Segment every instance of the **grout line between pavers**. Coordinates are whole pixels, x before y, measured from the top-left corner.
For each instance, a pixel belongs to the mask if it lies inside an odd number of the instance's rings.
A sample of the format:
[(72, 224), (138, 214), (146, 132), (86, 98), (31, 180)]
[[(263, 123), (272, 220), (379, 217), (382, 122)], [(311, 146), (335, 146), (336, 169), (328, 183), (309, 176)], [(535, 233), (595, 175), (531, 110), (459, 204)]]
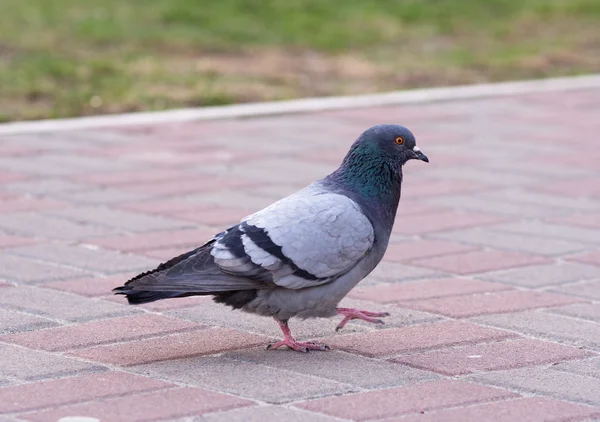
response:
[(458, 100), (470, 100), (494, 97), (503, 97), (536, 93), (555, 92), (600, 88), (600, 75), (592, 75), (548, 79), (446, 87), (441, 87), (342, 97), (311, 98), (283, 101), (241, 104), (200, 108), (179, 109), (157, 112), (133, 113), (31, 122), (17, 122), (0, 124), (0, 135), (83, 129), (102, 127), (116, 127), (128, 125), (169, 123), (199, 120), (208, 120), (242, 118), (288, 114), (317, 112), (329, 110), (340, 110), (391, 105), (420, 104)]

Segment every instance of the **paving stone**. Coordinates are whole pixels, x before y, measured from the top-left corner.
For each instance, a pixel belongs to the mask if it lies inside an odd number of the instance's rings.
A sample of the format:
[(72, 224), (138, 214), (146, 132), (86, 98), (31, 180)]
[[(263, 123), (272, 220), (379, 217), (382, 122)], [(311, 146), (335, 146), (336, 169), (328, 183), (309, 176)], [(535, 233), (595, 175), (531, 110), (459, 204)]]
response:
[(567, 258), (567, 259), (576, 261), (586, 263), (593, 265), (600, 266), (600, 251), (595, 251), (591, 252), (574, 255)]
[(525, 287), (533, 288), (551, 285), (563, 284), (596, 278), (600, 276), (600, 269), (593, 266), (583, 264), (567, 262), (561, 262), (548, 265), (536, 265), (490, 273), (481, 276), (483, 279), (498, 282)]
[(103, 238), (89, 239), (88, 243), (100, 246), (104, 248), (118, 250), (126, 252), (142, 251), (165, 248), (189, 246), (191, 249), (199, 246), (204, 243), (216, 234), (213, 230), (207, 229), (187, 229), (189, 230), (166, 231), (107, 237)]
[(36, 243), (36, 240), (30, 237), (14, 236), (0, 233), (0, 249), (10, 247), (20, 246), (33, 243)]
[[(215, 303), (207, 297), (201, 305), (166, 312), (170, 315), (208, 325), (239, 329), (249, 332), (263, 335), (274, 338), (279, 338), (282, 334), (280, 329), (272, 318), (236, 311), (221, 304)], [(348, 299), (344, 299), (339, 305), (343, 307), (353, 307), (381, 312), (387, 312), (391, 315), (385, 318), (385, 327), (402, 326), (418, 323), (436, 321), (438, 317), (420, 312), (395, 306), (384, 306)], [(327, 340), (336, 335), (335, 328), (342, 318), (337, 317), (333, 318), (319, 318), (303, 320), (291, 319), (290, 328), (298, 340), (305, 340), (323, 337)], [(372, 324), (357, 321), (353, 321), (344, 327), (343, 333), (360, 332), (374, 328)]]
[(447, 297), (405, 302), (402, 304), (411, 308), (443, 315), (455, 318), (463, 318), (479, 315), (512, 312), (535, 308), (557, 306), (564, 305), (580, 301), (579, 299), (564, 295), (559, 295), (551, 293), (531, 291), (504, 291), (479, 294)]
[(195, 332), (182, 333), (154, 338), (138, 340), (127, 343), (93, 347), (72, 352), (72, 355), (95, 361), (126, 366), (176, 359), (193, 356), (208, 355), (236, 349), (268, 344), (269, 338), (224, 328), (212, 328)]
[(59, 192), (70, 191), (85, 190), (89, 189), (89, 186), (72, 182), (61, 178), (42, 178), (40, 179), (36, 179), (7, 184), (5, 188), (10, 191), (13, 191), (25, 194), (49, 196)]
[(360, 421), (388, 418), (405, 414), (424, 412), (448, 407), (492, 401), (504, 398), (516, 397), (516, 394), (508, 391), (455, 380), (441, 380), (377, 391), (365, 392), (315, 400), (297, 404), (297, 407), (345, 419)]
[(104, 207), (89, 207), (81, 206), (61, 210), (51, 211), (46, 214), (85, 224), (93, 224), (102, 226), (111, 227), (132, 232), (175, 229), (193, 225), (185, 221), (165, 218), (160, 216), (154, 216), (133, 212), (121, 210), (111, 209)]
[(0, 203), (0, 213), (4, 214), (31, 211), (43, 211), (67, 207), (66, 203), (56, 201), (25, 196), (4, 198), (2, 193), (0, 191), (0, 199), (3, 199)]
[(580, 297), (587, 299), (600, 300), (600, 279), (595, 280), (571, 284), (560, 286), (554, 289), (556, 291), (560, 293)]
[[(526, 422), (580, 420), (587, 417), (599, 415), (600, 409), (541, 397), (528, 397), (459, 408), (449, 409), (408, 416), (397, 420), (403, 422), (437, 422), (441, 421), (448, 422), (478, 422), (482, 421), (509, 422), (517, 421)], [(394, 419), (388, 422), (396, 422)]]
[(87, 238), (94, 236), (100, 236), (110, 234), (111, 229), (77, 223), (54, 217), (40, 214), (26, 213), (12, 213), (10, 214), (4, 214), (0, 220), (0, 228), (1, 228), (13, 233), (51, 239), (75, 240)]
[(128, 307), (105, 301), (95, 300), (57, 291), (32, 287), (15, 287), (3, 289), (0, 299), (0, 306), (9, 309), (13, 309), (50, 318), (74, 322), (82, 322), (91, 320), (125, 315), (139, 312), (132, 307)]
[(117, 204), (121, 202), (127, 202), (145, 199), (153, 196), (147, 193), (130, 192), (114, 188), (104, 188), (100, 190), (96, 189), (90, 189), (86, 191), (68, 192), (63, 192), (56, 195), (57, 198), (74, 203), (88, 205), (96, 204), (100, 205), (113, 204)]
[(600, 303), (581, 303), (550, 309), (547, 312), (559, 314), (592, 321), (600, 322)]
[(570, 240), (580, 242), (596, 244), (600, 238), (600, 230), (595, 230), (587, 228), (580, 228), (556, 224), (551, 224), (534, 221), (529, 221), (496, 226), (500, 230), (504, 230), (512, 232), (551, 238)]
[(108, 420), (116, 422), (127, 422), (170, 419), (190, 415), (200, 415), (211, 412), (231, 409), (255, 404), (250, 401), (235, 397), (210, 391), (187, 387), (181, 387), (164, 391), (107, 399), (100, 401), (69, 406), (58, 409), (54, 409), (21, 416), (24, 420), (45, 422), (51, 420), (64, 421), (64, 417), (74, 415), (85, 415), (96, 420)]
[(95, 277), (71, 279), (72, 280), (54, 282), (42, 285), (42, 287), (68, 292), (74, 293), (79, 295), (91, 297), (111, 295), (114, 288), (123, 284), (138, 273), (128, 273), (102, 277), (101, 276)]
[(81, 324), (38, 331), (4, 336), (0, 337), (0, 341), (18, 344), (26, 347), (51, 351), (55, 351), (82, 348), (103, 344), (119, 342), (158, 336), (171, 333), (201, 329), (206, 327), (189, 321), (165, 316), (144, 314), (129, 317), (108, 319)]
[(426, 268), (419, 267), (390, 262), (384, 260), (371, 272), (367, 278), (360, 282), (360, 286), (376, 284), (383, 281), (389, 283), (395, 283), (418, 279), (427, 277), (430, 278), (444, 276), (442, 272)]
[(482, 212), (499, 215), (536, 218), (565, 214), (566, 210), (562, 209), (534, 204), (529, 204), (517, 203), (491, 199), (482, 196), (470, 195), (453, 195), (444, 197), (436, 197), (429, 200), (428, 202), (435, 205), (447, 207), (452, 207), (473, 212)]
[(57, 326), (57, 323), (48, 319), (15, 311), (15, 310), (0, 309), (0, 334), (10, 334), (19, 332), (28, 331)]
[(18, 346), (6, 344), (0, 344), (0, 354), (2, 357), (2, 365), (0, 369), (0, 375), (28, 381), (52, 378), (62, 377), (66, 375), (73, 375), (79, 373), (92, 371), (96, 372), (105, 370), (106, 368), (100, 365), (79, 361), (75, 359), (38, 351)]
[(332, 422), (339, 421), (339, 419), (298, 409), (279, 406), (261, 406), (259, 407), (247, 407), (226, 412), (218, 413), (214, 413), (204, 416), (201, 422), (252, 422), (275, 421), (298, 422)]
[(338, 349), (360, 354), (369, 357), (398, 355), (398, 354), (445, 347), (456, 345), (498, 340), (515, 337), (514, 333), (492, 329), (469, 323), (456, 321), (449, 321), (423, 325), (410, 326), (339, 336), (327, 341), (331, 349)]
[(403, 218), (400, 224), (394, 225), (394, 232), (409, 235), (419, 235), (445, 231), (456, 229), (500, 223), (506, 220), (499, 217), (487, 214), (453, 211), (447, 211), (440, 213), (434, 213)]
[(224, 392), (262, 401), (277, 404), (304, 399), (347, 392), (357, 390), (349, 385), (308, 375), (301, 374), (283, 369), (229, 359), (222, 357), (197, 357), (154, 363), (135, 367), (131, 369), (142, 374), (155, 376), (175, 382), (214, 389)]
[(544, 339), (549, 339), (577, 346), (587, 347), (600, 352), (600, 325), (596, 323), (553, 314), (547, 312), (535, 311), (526, 311), (517, 313), (490, 315), (474, 318), (474, 321), (521, 332), (529, 335)]
[(555, 217), (547, 220), (551, 223), (556, 223), (564, 225), (573, 225), (581, 227), (585, 227), (595, 229), (600, 229), (600, 213), (596, 212), (597, 213), (580, 213), (562, 217)]
[(44, 262), (36, 261), (29, 258), (1, 253), (0, 256), (0, 279), (15, 282), (31, 284), (56, 280), (75, 278), (87, 275), (87, 273), (83, 271), (56, 265)]
[(462, 275), (486, 272), (498, 270), (537, 264), (550, 263), (549, 259), (538, 256), (511, 252), (491, 250), (485, 251), (477, 251), (450, 255), (446, 256), (422, 259), (413, 261), (414, 266), (415, 265)]
[[(370, 359), (343, 352), (333, 351), (326, 353), (316, 353), (306, 354), (279, 352), (274, 353), (262, 347), (225, 353), (224, 357), (287, 370), (307, 375), (324, 378), (367, 389), (398, 386), (436, 379), (436, 375), (428, 372), (393, 363)], [(370, 374), (366, 378), (365, 374)]]
[[(161, 300), (140, 305), (139, 307), (146, 310), (164, 313), (171, 310), (192, 307), (203, 303), (210, 297), (204, 296), (192, 296), (190, 297), (175, 298), (171, 300)], [(104, 300), (108, 300), (117, 303), (128, 305), (127, 299), (122, 295), (111, 295), (103, 297)], [(235, 329), (239, 327), (231, 327)]]
[(572, 361), (564, 362), (551, 366), (551, 369), (557, 370), (564, 371), (589, 377), (593, 377), (600, 378), (600, 357), (597, 356), (592, 358)]
[(569, 359), (576, 359), (590, 356), (590, 352), (584, 351), (580, 349), (532, 339), (516, 339), (507, 341), (473, 345), (437, 350), (395, 358), (394, 362), (405, 364), (418, 368), (451, 376), (462, 375), (474, 372), (499, 370), (557, 362)]
[(19, 385), (5, 387), (0, 389), (0, 412), (7, 413), (12, 413), (58, 406), (124, 395), (175, 387), (173, 384), (136, 375), (122, 372), (104, 372), (99, 373)]
[(535, 204), (549, 208), (563, 208), (571, 210), (586, 211), (595, 211), (600, 210), (600, 201), (586, 198), (569, 199), (567, 202), (562, 195), (555, 195), (547, 194), (530, 189), (509, 189), (502, 191), (495, 191), (484, 194), (488, 198), (499, 198), (504, 201), (515, 202), (522, 204)]
[(429, 257), (452, 254), (453, 253), (464, 252), (476, 249), (477, 248), (446, 241), (425, 239), (416, 241), (393, 243), (389, 245), (386, 254), (386, 259), (392, 261), (405, 262), (409, 262), (414, 259)]
[(582, 243), (557, 239), (551, 239), (532, 235), (518, 234), (497, 231), (493, 229), (478, 228), (468, 230), (454, 231), (437, 234), (435, 236), (439, 238), (503, 250), (523, 252), (547, 256), (558, 256), (569, 253), (584, 251), (590, 246)]
[(117, 252), (90, 248), (89, 247), (68, 245), (61, 243), (54, 243), (50, 244), (35, 245), (9, 249), (12, 254), (30, 257), (45, 261), (76, 267), (84, 270), (101, 272), (105, 273), (126, 272), (138, 270), (145, 270), (156, 267), (159, 264), (153, 260), (137, 256), (121, 254)]
[(525, 393), (530, 393), (547, 396), (562, 400), (566, 400), (600, 407), (600, 379), (580, 375), (562, 371), (553, 370), (546, 367), (534, 367), (486, 373), (470, 376), (474, 380), (491, 385), (498, 386)]
[(511, 288), (500, 284), (462, 278), (443, 278), (445, 279), (421, 280), (399, 284), (381, 284), (371, 287), (358, 287), (350, 292), (350, 296), (354, 298), (368, 300), (373, 302), (386, 303), (396, 303), (414, 300), (435, 298), (506, 290)]

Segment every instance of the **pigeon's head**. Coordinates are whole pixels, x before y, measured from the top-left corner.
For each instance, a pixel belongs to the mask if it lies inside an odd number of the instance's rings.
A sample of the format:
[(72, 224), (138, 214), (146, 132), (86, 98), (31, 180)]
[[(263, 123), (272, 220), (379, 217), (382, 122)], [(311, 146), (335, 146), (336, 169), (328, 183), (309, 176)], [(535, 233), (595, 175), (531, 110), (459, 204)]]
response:
[(358, 145), (363, 148), (375, 148), (389, 155), (403, 164), (412, 159), (417, 159), (425, 162), (429, 162), (427, 156), (417, 147), (415, 138), (411, 131), (401, 125), (384, 124), (372, 127), (364, 132), (357, 141)]

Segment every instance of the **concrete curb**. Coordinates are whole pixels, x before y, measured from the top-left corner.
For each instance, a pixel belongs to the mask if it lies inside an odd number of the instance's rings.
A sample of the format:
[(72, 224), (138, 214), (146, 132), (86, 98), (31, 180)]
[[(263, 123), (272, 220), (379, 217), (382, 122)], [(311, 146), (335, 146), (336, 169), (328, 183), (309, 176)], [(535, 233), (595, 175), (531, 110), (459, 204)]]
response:
[(391, 105), (412, 104), (518, 95), (532, 93), (600, 88), (600, 75), (586, 75), (582, 76), (537, 80), (422, 89), (375, 94), (341, 97), (312, 98), (284, 101), (240, 104), (224, 106), (180, 109), (155, 112), (146, 112), (74, 118), (0, 124), (0, 135), (69, 130), (78, 130), (99, 127), (112, 127), (142, 124), (172, 123), (196, 120), (209, 120), (287, 114)]

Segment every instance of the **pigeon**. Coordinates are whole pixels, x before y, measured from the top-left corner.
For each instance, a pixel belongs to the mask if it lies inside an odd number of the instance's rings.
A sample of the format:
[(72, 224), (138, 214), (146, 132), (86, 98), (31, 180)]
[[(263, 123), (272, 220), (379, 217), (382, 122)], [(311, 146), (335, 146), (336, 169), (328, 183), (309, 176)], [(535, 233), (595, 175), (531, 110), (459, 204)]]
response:
[(294, 351), (329, 350), (326, 344), (296, 341), (287, 323), (292, 316), (302, 319), (340, 315), (344, 317), (336, 330), (342, 329), (350, 320), (358, 319), (377, 324), (384, 323), (380, 318), (390, 314), (338, 307), (338, 303), (380, 263), (388, 245), (400, 199), (404, 164), (413, 159), (429, 162), (427, 156), (417, 147), (414, 135), (405, 126), (386, 124), (369, 128), (354, 142), (337, 170), (323, 178), (259, 211), (244, 218), (239, 223), (217, 234), (201, 246), (159, 265), (156, 269), (139, 274), (112, 291), (126, 296), (130, 304), (141, 304), (163, 299), (210, 294), (215, 302), (258, 315), (273, 317), (283, 332), (284, 339), (268, 346), (268, 350), (286, 346)]

